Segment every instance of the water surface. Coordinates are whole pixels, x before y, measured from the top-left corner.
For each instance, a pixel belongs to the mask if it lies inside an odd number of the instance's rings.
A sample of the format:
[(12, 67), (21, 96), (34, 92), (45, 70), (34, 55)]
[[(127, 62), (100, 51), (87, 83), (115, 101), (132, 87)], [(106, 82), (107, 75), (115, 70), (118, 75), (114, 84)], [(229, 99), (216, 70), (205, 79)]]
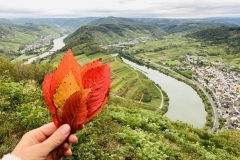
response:
[(141, 66), (126, 59), (122, 58), (124, 62), (135, 68), (139, 69), (139, 70), (143, 71), (143, 73), (153, 81), (162, 87), (162, 88), (167, 94), (170, 100), (169, 103), (169, 107), (167, 113), (164, 115), (167, 117), (174, 121), (175, 121), (179, 120), (187, 123), (199, 128), (203, 127), (206, 121), (206, 116), (207, 114), (204, 108), (204, 104), (199, 96), (195, 90), (188, 85), (175, 79), (160, 72), (146, 67), (145, 66)]
[(45, 57), (54, 52), (60, 49), (65, 46), (65, 42), (64, 44), (63, 40), (66, 36), (65, 34), (65, 36), (58, 38), (53, 41), (53, 48), (51, 50), (44, 53), (38, 56), (30, 58), (26, 63), (29, 64), (39, 58), (41, 58)]

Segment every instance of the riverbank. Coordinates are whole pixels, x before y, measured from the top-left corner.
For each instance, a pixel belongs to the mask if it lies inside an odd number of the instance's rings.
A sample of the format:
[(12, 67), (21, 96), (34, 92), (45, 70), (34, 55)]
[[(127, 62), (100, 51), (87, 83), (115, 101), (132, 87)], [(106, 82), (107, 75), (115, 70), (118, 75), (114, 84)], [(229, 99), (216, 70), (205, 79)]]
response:
[(50, 55), (52, 53), (60, 49), (65, 46), (65, 42), (64, 44), (63, 39), (67, 37), (67, 35), (65, 35), (63, 36), (58, 38), (54, 40), (53, 41), (53, 48), (46, 52), (37, 56), (31, 58), (26, 62), (24, 63), (28, 64), (38, 59), (39, 58), (43, 58)]
[(186, 78), (171, 70), (170, 70), (166, 67), (161, 67), (157, 66), (152, 63), (145, 61), (141, 59), (137, 59), (136, 57), (131, 57), (133, 56), (122, 54), (124, 53), (119, 53), (121, 56), (136, 63), (140, 65), (144, 65), (148, 67), (159, 71), (178, 80), (179, 81), (183, 82), (193, 88), (197, 93), (202, 100), (204, 104), (205, 111), (207, 112), (206, 118), (206, 122), (204, 126), (205, 131), (206, 130), (210, 130), (212, 128), (213, 124), (212, 117), (213, 117), (211, 105), (209, 102), (208, 98), (204, 93), (197, 85), (192, 83)]

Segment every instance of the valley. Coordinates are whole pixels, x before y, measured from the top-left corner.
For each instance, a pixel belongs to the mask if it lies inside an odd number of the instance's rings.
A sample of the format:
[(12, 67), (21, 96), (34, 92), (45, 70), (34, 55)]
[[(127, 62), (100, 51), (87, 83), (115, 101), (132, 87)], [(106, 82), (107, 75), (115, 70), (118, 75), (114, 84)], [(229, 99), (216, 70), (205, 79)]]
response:
[[(203, 159), (238, 159), (240, 155), (239, 110), (238, 96), (239, 74), (239, 57), (240, 51), (234, 46), (238, 36), (238, 27), (234, 24), (222, 22), (205, 20), (189, 20), (149, 19), (133, 19), (109, 17), (107, 18), (92, 18), (74, 19), (62, 31), (58, 30), (56, 35), (72, 32), (64, 40), (65, 46), (45, 57), (38, 59), (32, 63), (24, 63), (24, 61), (10, 62), (14, 57), (21, 55), (14, 55), (4, 48), (4, 52), (0, 52), (0, 97), (0, 157), (4, 154), (10, 152), (24, 133), (51, 121), (51, 117), (44, 101), (41, 89), (41, 84), (44, 76), (56, 68), (65, 52), (71, 47), (75, 57), (80, 66), (97, 59), (101, 58), (103, 63), (111, 62), (111, 89), (108, 101), (101, 113), (84, 126), (83, 130), (76, 133), (80, 143), (72, 146), (73, 155), (63, 159)], [(188, 92), (188, 88), (181, 88), (177, 94), (178, 101), (179, 110), (172, 120), (167, 115), (174, 99), (168, 90), (173, 90), (177, 88), (171, 80), (166, 80), (167, 87), (152, 81), (153, 77), (162, 79), (154, 73), (151, 79), (145, 70), (133, 68), (126, 64), (121, 56), (129, 59), (140, 66), (145, 64), (145, 68), (157, 70), (181, 84), (185, 83), (192, 92)], [(187, 111), (185, 102), (190, 101), (192, 108), (196, 107), (196, 97), (199, 99), (200, 107), (204, 113), (202, 122), (207, 122), (198, 127), (180, 120), (176, 117)], [(16, 45), (13, 51), (20, 51), (26, 45), (37, 40), (40, 35), (39, 33), (35, 38), (20, 45), (15, 41)], [(55, 24), (59, 26), (64, 21), (71, 21), (66, 19), (49, 19), (48, 24)], [(47, 22), (47, 19), (40, 19), (30, 20), (24, 19), (23, 23), (37, 21)], [(210, 41), (205, 40), (209, 36), (202, 33), (216, 33)], [(10, 40), (6, 43), (0, 37), (0, 43), (11, 46)], [(4, 38), (9, 36), (18, 39), (18, 34), (14, 35), (4, 34)], [(217, 107), (218, 115), (213, 112), (213, 103)], [(225, 37), (221, 37), (217, 28), (225, 33)], [(185, 95), (186, 99), (181, 98), (180, 94)], [(193, 116), (185, 113), (183, 117)], [(195, 110), (196, 114), (200, 114), (200, 111)], [(24, 24), (32, 26), (34, 24)], [(41, 54), (39, 49), (37, 54)]]
[[(205, 92), (208, 92), (211, 96), (211, 100), (218, 108), (216, 109), (217, 113), (214, 117), (220, 117), (220, 128), (225, 128), (238, 129), (239, 125), (239, 110), (238, 101), (239, 93), (238, 89), (239, 85), (239, 68), (238, 64), (232, 64), (237, 61), (238, 57), (236, 54), (234, 59), (226, 58), (231, 56), (224, 51), (224, 47), (220, 45), (209, 46), (205, 46), (200, 43), (203, 43), (192, 39), (186, 38), (186, 35), (177, 34), (179, 35), (173, 35), (167, 36), (162, 40), (146, 42), (147, 43), (139, 43), (132, 47), (128, 46), (127, 49), (124, 49), (123, 54), (127, 54), (140, 60), (147, 65), (156, 64), (176, 71), (191, 80), (195, 80), (196, 81), (205, 88)], [(212, 53), (217, 53), (221, 55), (226, 55), (220, 58), (217, 56), (212, 56)], [(215, 126), (219, 126), (217, 118), (214, 119)], [(214, 115), (212, 111), (210, 110), (210, 114)]]

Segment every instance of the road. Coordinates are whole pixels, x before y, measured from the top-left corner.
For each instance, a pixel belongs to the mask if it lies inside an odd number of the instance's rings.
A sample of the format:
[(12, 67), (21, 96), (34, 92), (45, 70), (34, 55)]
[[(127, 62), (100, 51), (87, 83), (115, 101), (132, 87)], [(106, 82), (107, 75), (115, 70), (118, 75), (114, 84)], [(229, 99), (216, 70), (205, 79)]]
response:
[[(197, 85), (197, 87), (201, 89), (208, 99), (208, 100), (210, 103), (212, 108), (213, 118), (213, 126), (211, 130), (210, 131), (211, 133), (215, 133), (214, 132), (219, 126), (219, 120), (217, 111), (216, 106), (210, 95), (207, 93), (203, 87), (204, 86), (202, 86), (197, 82), (192, 80), (185, 77), (184, 78), (188, 79), (191, 83), (192, 83), (196, 85)], [(181, 74), (178, 73), (174, 71), (168, 67), (163, 66), (158, 64), (151, 61), (147, 61), (145, 60), (146, 62), (150, 62), (149, 63), (154, 65), (168, 70), (183, 77)], [(136, 58), (140, 59), (137, 57), (136, 57)]]
[(160, 110), (163, 106), (164, 104), (164, 100), (162, 90), (154, 83), (152, 84), (154, 84), (156, 88), (158, 88), (159, 91), (161, 95), (161, 103), (157, 110), (156, 111)]
[(218, 115), (215, 103), (214, 102), (211, 97), (200, 84), (195, 81), (191, 80), (190, 80), (192, 83), (197, 85), (199, 89), (200, 88), (201, 89), (208, 99), (208, 100), (210, 103), (212, 108), (213, 118), (214, 122), (212, 123), (214, 123), (212, 129), (211, 128), (211, 133), (215, 133), (214, 132), (219, 126), (219, 122)]

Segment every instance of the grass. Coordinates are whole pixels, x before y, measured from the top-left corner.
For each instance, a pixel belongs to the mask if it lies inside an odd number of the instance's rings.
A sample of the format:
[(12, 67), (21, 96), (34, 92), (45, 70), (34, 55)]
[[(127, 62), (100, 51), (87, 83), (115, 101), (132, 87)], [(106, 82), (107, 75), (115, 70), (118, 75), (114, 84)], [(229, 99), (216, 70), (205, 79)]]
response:
[(36, 35), (32, 35), (23, 33), (19, 33), (13, 36), (9, 36), (5, 38), (4, 37), (4, 41), (10, 42), (18, 44), (28, 44), (37, 40), (38, 37)]
[(20, 45), (16, 43), (10, 42), (0, 42), (0, 49), (2, 49), (8, 52), (13, 51), (17, 51), (18, 50)]
[[(235, 160), (239, 159), (240, 139), (240, 131), (227, 130), (212, 134), (201, 129), (195, 128), (187, 124), (178, 121), (174, 123), (166, 117), (154, 112), (143, 109), (141, 107), (152, 109), (143, 104), (136, 103), (129, 99), (123, 100), (114, 96), (110, 95), (107, 103), (101, 112), (89, 122), (84, 125), (84, 129), (76, 133), (79, 142), (71, 147), (73, 154), (71, 157), (64, 157), (63, 160), (84, 159), (97, 159), (101, 160), (110, 159), (194, 159), (202, 160), (209, 159), (228, 159)], [(23, 134), (33, 129), (41, 126), (51, 121), (51, 116), (43, 99), (43, 95), (41, 91), (41, 86), (36, 85), (32, 86), (29, 81), (21, 82), (10, 82), (2, 82), (0, 92), (1, 98), (6, 98), (5, 101), (16, 102), (7, 104), (1, 103), (6, 109), (0, 108), (0, 157), (11, 152), (21, 138)], [(17, 96), (21, 96), (20, 100), (15, 100)]]
[(6, 52), (15, 52), (19, 50), (20, 45), (24, 45), (29, 44), (37, 39), (37, 36), (32, 35), (28, 34), (20, 33), (15, 34), (17, 35), (11, 35), (6, 37), (2, 39), (1, 38), (0, 45), (0, 49), (3, 49), (5, 53)]
[(13, 61), (20, 61), (29, 59), (38, 55), (34, 54), (30, 54), (32, 55), (23, 55)]
[(42, 48), (35, 49), (35, 52), (43, 53), (48, 51), (49, 48), (47, 47), (40, 47)]
[[(160, 63), (171, 66), (178, 66), (183, 65), (180, 60), (182, 56), (184, 56), (188, 54), (198, 56), (203, 56), (207, 59), (211, 61), (215, 61), (215, 60), (223, 62), (227, 64), (233, 65), (239, 68), (240, 68), (239, 58), (240, 54), (240, 53), (234, 55), (230, 55), (226, 53), (225, 48), (227, 46), (221, 45), (207, 46), (200, 42), (184, 37), (183, 38), (181, 34), (177, 35), (170, 35), (166, 36), (161, 40), (152, 41), (145, 43), (141, 43), (137, 44), (132, 47), (130, 47), (128, 51), (126, 50), (127, 53), (133, 54), (137, 57), (143, 59), (149, 60), (158, 63)], [(216, 54), (220, 56), (212, 56)]]

